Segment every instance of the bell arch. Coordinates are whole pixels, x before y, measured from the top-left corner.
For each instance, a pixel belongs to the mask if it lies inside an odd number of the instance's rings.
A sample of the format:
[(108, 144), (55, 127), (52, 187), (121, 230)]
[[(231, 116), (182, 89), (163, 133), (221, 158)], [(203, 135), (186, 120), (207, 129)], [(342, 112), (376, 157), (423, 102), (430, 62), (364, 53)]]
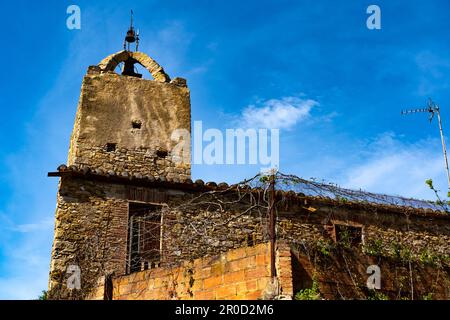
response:
[(162, 82), (170, 82), (170, 78), (165, 72), (163, 68), (154, 60), (150, 57), (144, 53), (138, 52), (121, 51), (107, 57), (101, 61), (98, 65), (103, 72), (114, 71), (119, 64), (128, 60), (132, 59), (133, 62), (138, 63), (144, 67), (151, 74), (155, 81)]

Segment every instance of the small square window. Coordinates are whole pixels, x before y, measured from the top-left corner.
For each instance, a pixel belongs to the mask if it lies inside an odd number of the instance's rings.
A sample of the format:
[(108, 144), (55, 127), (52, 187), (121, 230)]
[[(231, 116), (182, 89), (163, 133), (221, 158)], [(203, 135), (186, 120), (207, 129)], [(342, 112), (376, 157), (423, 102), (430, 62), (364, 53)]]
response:
[(142, 122), (139, 120), (136, 120), (132, 121), (132, 128), (135, 129), (141, 129), (142, 125)]
[(356, 246), (362, 243), (362, 227), (342, 224), (334, 224), (334, 231), (335, 239), (336, 243), (338, 243), (348, 247), (351, 246)]
[(107, 143), (106, 146), (106, 151), (109, 152), (115, 152), (116, 150), (117, 144), (113, 143)]
[(156, 154), (158, 158), (166, 158), (168, 155), (168, 151), (164, 150), (157, 150)]

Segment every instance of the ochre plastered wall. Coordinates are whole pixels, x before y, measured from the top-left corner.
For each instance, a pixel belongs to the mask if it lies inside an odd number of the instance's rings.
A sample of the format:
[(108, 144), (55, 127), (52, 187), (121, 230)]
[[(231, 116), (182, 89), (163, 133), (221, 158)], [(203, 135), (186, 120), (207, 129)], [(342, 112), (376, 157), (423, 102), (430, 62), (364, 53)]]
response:
[[(183, 136), (186, 146), (186, 153), (171, 153), (181, 140), (172, 140), (172, 135), (175, 130), (183, 130), (190, 134), (190, 96), (189, 89), (185, 86), (119, 75), (112, 72), (101, 72), (95, 69), (91, 69), (84, 78), (69, 150), (68, 165), (88, 166), (106, 171), (128, 172), (139, 173), (144, 176), (150, 174), (156, 177), (176, 178), (182, 181), (190, 178), (190, 136)], [(115, 144), (115, 151), (107, 150), (107, 144)], [(140, 124), (140, 128), (133, 128), (133, 122)]]

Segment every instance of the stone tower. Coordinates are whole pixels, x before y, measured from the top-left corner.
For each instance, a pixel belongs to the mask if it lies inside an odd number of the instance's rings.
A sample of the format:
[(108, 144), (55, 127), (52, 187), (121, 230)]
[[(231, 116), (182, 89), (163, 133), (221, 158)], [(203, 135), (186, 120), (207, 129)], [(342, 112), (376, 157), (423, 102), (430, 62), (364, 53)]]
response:
[[(180, 129), (190, 130), (190, 95), (184, 79), (177, 78), (172, 81), (160, 66), (146, 54), (139, 52), (122, 51), (105, 58), (98, 66), (90, 67), (83, 81), (78, 109), (70, 145), (68, 165), (86, 166), (107, 172), (112, 171), (123, 173), (130, 172), (146, 175), (151, 174), (156, 177), (186, 179), (190, 178), (189, 149), (186, 162), (177, 166), (174, 162), (180, 162), (176, 155), (170, 154), (179, 141), (170, 139), (175, 130)], [(153, 77), (153, 81), (141, 79), (137, 73), (130, 76), (117, 75), (114, 71), (120, 62), (133, 65), (138, 63), (145, 67)]]
[[(48, 175), (60, 177), (57, 203), (55, 229), (49, 280), (49, 297), (53, 299), (86, 298), (97, 282), (109, 275), (126, 273), (128, 255), (130, 203), (138, 204), (147, 203), (162, 205), (165, 200), (164, 194), (158, 191), (161, 183), (182, 183), (190, 180), (190, 93), (185, 80), (180, 78), (171, 79), (155, 61), (144, 53), (125, 50), (107, 57), (96, 66), (90, 66), (83, 80), (70, 147), (67, 165), (61, 165), (56, 172)], [(173, 153), (183, 136), (172, 134), (178, 130), (185, 133), (187, 147), (182, 155)], [(134, 71), (134, 64), (140, 64), (149, 72), (154, 80), (146, 80)], [(71, 290), (68, 280), (77, 288), (77, 271), (81, 271), (80, 290)], [(139, 188), (142, 183), (160, 183), (154, 188)], [(124, 64), (122, 75), (115, 72), (120, 63)]]

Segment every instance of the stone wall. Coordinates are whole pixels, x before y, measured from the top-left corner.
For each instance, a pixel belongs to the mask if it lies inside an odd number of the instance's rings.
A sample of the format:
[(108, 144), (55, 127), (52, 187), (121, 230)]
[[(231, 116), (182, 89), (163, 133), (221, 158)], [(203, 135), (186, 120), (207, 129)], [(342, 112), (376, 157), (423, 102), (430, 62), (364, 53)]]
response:
[[(449, 299), (449, 270), (414, 262), (410, 264), (390, 258), (368, 256), (357, 250), (335, 251), (312, 258), (292, 249), (288, 243), (278, 242), (276, 254), (276, 265), (278, 284), (278, 297), (288, 298), (303, 289), (312, 287), (313, 280), (317, 282), (319, 299), (406, 299), (421, 299), (428, 298), (444, 300)], [(216, 299), (239, 300), (249, 300), (273, 298), (273, 288), (270, 284), (270, 264), (269, 243), (264, 243), (251, 247), (247, 247), (231, 250), (219, 255), (183, 262), (180, 266), (172, 268), (157, 268), (112, 278), (112, 291), (110, 299), (119, 300), (165, 300), (169, 299), (192, 300), (212, 300)], [(366, 272), (369, 265), (378, 265), (381, 270), (381, 290), (369, 291), (366, 286), (368, 276)], [(88, 299), (96, 300), (105, 299), (104, 279), (100, 278), (97, 287)]]
[(450, 251), (450, 216), (445, 214), (428, 217), (411, 213), (407, 207), (402, 212), (401, 208), (396, 212), (374, 206), (363, 206), (359, 208), (352, 208), (350, 204), (323, 205), (320, 200), (307, 200), (307, 207), (318, 208), (313, 214), (305, 209), (298, 207), (299, 202), (292, 201), (289, 205), (289, 210), (279, 210), (279, 237), (287, 240), (297, 247), (318, 244), (325, 246), (334, 243), (334, 224), (356, 226), (362, 228), (362, 244), (358, 247), (367, 249), (375, 247), (379, 254), (387, 256), (394, 256), (398, 250), (397, 245), (417, 260), (426, 253), (448, 259)]
[[(213, 195), (197, 185), (175, 184), (160, 186), (155, 182), (153, 187), (137, 186), (138, 182), (116, 183), (67, 176), (62, 178), (59, 192), (50, 277), (50, 297), (55, 298), (87, 298), (95, 286), (99, 277), (111, 275), (118, 276), (126, 274), (128, 225), (128, 206), (130, 202), (139, 202), (161, 204), (164, 209), (161, 258), (161, 268), (178, 268), (180, 263), (219, 255), (243, 247), (258, 245), (267, 241), (267, 217), (264, 210), (248, 210), (250, 206), (255, 205), (255, 198), (239, 196), (234, 190)], [(344, 271), (354, 267), (359, 278), (357, 286), (364, 286), (364, 266), (377, 261), (398, 261), (398, 268), (388, 267), (391, 276), (403, 268), (406, 260), (417, 266), (415, 270), (425, 270), (432, 275), (432, 269), (440, 271), (440, 279), (423, 277), (428, 285), (419, 290), (420, 294), (431, 288), (428, 284), (434, 283), (445, 285), (450, 277), (448, 272), (450, 235), (448, 215), (438, 214), (426, 216), (410, 212), (406, 214), (373, 206), (360, 208), (349, 204), (331, 205), (320, 200), (298, 197), (288, 200), (278, 199), (278, 213), (277, 232), (279, 240), (285, 241), (297, 254), (292, 264), (299, 264), (300, 268), (320, 271), (321, 265), (315, 262), (324, 260), (336, 270)], [(362, 227), (362, 243), (343, 249), (336, 241), (333, 229), (334, 223), (353, 225)], [(83, 291), (77, 296), (65, 289), (66, 269), (71, 263), (81, 266)], [(304, 279), (293, 283), (288, 290), (295, 292), (310, 285), (307, 278), (298, 277), (298, 271), (295, 279)], [(327, 278), (327, 285), (336, 287), (343, 276), (322, 275)], [(340, 298), (339, 292), (328, 288), (326, 297)], [(342, 254), (347, 252), (346, 261), (353, 267), (347, 267)], [(282, 259), (277, 262), (285, 266), (290, 263)], [(355, 286), (350, 276), (346, 285)], [(222, 210), (214, 204), (221, 201)], [(289, 278), (289, 274), (280, 274), (280, 276)], [(306, 261), (314, 266), (308, 268)]]
[[(161, 204), (169, 208), (175, 208), (195, 198), (200, 193), (167, 188), (147, 188), (124, 184), (110, 183), (70, 177), (62, 177), (58, 194), (49, 287), (50, 295), (55, 292), (54, 298), (75, 298), (66, 289), (67, 267), (72, 264), (80, 266), (83, 275), (82, 279), (83, 295), (89, 294), (98, 277), (108, 275), (121, 275), (126, 273), (127, 263), (129, 211), (129, 202)], [(209, 228), (209, 236), (200, 237), (195, 231), (195, 226), (202, 228), (206, 221), (222, 225), (224, 220), (236, 216), (236, 211), (223, 214), (192, 208), (189, 210), (164, 210), (164, 235), (163, 233), (162, 266), (173, 266), (181, 261), (213, 255), (246, 245), (252, 240), (251, 244), (262, 242), (264, 238), (261, 233), (260, 220), (245, 214), (231, 223), (231, 227)], [(184, 226), (192, 226), (185, 231)], [(231, 228), (235, 231), (230, 233)]]
[[(328, 251), (306, 253), (297, 251), (292, 256), (293, 287), (295, 293), (307, 288), (312, 288), (314, 280), (317, 284), (321, 299), (333, 300), (338, 299), (359, 299), (422, 300), (428, 298), (439, 300), (448, 300), (450, 296), (450, 270), (448, 266), (416, 261), (408, 261), (393, 257), (367, 255), (359, 249), (348, 249), (336, 248)], [(381, 290), (369, 291), (366, 284), (370, 274), (367, 274), (367, 268), (375, 264), (380, 268)]]
[(174, 141), (170, 138), (175, 129), (183, 129), (190, 134), (190, 96), (189, 89), (184, 85), (154, 81), (118, 75), (112, 72), (102, 73), (93, 66), (83, 80), (81, 94), (70, 145), (68, 165), (88, 166), (102, 171), (131, 172), (145, 176), (149, 174), (159, 177), (177, 178), (182, 181), (190, 178), (190, 144), (189, 137), (184, 136), (186, 143), (186, 153), (172, 154), (171, 152), (180, 140)]
[[(170, 299), (195, 300), (255, 300), (263, 297), (270, 282), (270, 257), (268, 244), (260, 244), (260, 245), (232, 250), (220, 255), (207, 258), (197, 259), (191, 262), (186, 262), (179, 268), (159, 268), (140, 272), (120, 277), (113, 280), (113, 299), (122, 300), (166, 300)], [(292, 278), (288, 278), (290, 274), (285, 272), (283, 280), (286, 284), (284, 294), (292, 296), (292, 286), (288, 285), (292, 282)], [(284, 258), (291, 253), (284, 248), (277, 253)]]
[(128, 211), (128, 202), (119, 195), (124, 194), (123, 186), (112, 184), (102, 188), (98, 188), (95, 183), (62, 178), (60, 185), (55, 221), (55, 228), (49, 281), (50, 297), (56, 298), (78, 298), (66, 289), (67, 276), (66, 271), (69, 265), (76, 265), (81, 268), (83, 292), (78, 293), (83, 297), (95, 283), (99, 277), (108, 274), (117, 273), (121, 274), (125, 273), (127, 249)]

